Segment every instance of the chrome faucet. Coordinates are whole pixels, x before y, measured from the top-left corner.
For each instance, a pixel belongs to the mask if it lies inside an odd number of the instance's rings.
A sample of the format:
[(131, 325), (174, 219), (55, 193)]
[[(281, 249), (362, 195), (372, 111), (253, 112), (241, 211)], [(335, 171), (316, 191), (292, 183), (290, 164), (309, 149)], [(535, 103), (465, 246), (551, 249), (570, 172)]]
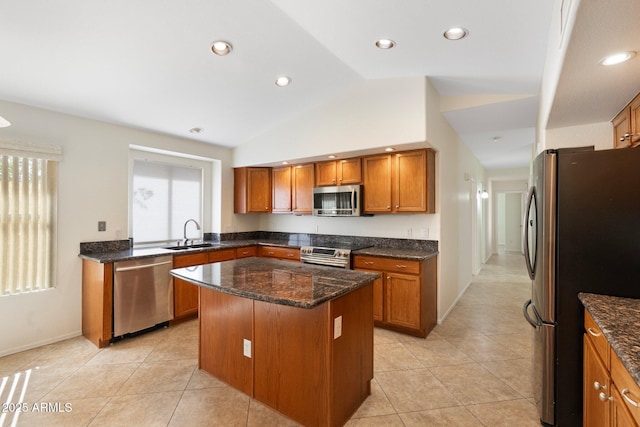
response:
[(184, 228), (184, 246), (187, 246), (189, 240), (187, 237), (187, 233), (186, 228), (187, 230), (187, 224), (190, 222), (194, 222), (195, 225), (197, 230), (200, 230), (201, 228), (197, 221), (194, 219), (187, 219), (189, 220), (185, 221)]

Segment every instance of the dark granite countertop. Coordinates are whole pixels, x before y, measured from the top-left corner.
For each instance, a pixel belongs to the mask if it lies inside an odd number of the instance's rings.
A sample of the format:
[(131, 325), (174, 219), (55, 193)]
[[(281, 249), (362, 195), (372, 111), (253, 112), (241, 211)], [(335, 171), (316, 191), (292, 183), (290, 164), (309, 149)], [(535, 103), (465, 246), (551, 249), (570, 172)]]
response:
[(633, 299), (586, 293), (579, 293), (578, 297), (603, 333), (621, 361), (636, 382), (640, 385), (640, 299)]
[(171, 270), (171, 274), (196, 285), (213, 289), (222, 292), (243, 297), (267, 302), (304, 308), (311, 308), (350, 292), (364, 286), (380, 276), (380, 274), (340, 269), (255, 257), (227, 261)]
[(437, 255), (439, 251), (424, 251), (420, 250), (382, 247), (376, 246), (357, 250), (352, 252), (352, 255), (363, 255), (384, 257), (419, 261), (423, 261)]
[[(183, 250), (172, 250), (161, 247), (137, 247), (119, 250), (80, 252), (79, 257), (92, 261), (102, 263), (107, 263), (147, 258), (164, 255), (178, 255), (238, 248), (257, 245), (296, 248), (310, 244), (309, 240), (288, 239), (284, 240), (276, 239), (249, 239), (247, 240), (231, 240), (208, 242), (213, 246), (202, 248), (195, 248)], [(353, 251), (352, 255), (367, 255), (419, 261), (425, 260), (437, 255), (438, 250), (422, 250), (411, 247), (407, 248), (388, 246), (373, 246)]]

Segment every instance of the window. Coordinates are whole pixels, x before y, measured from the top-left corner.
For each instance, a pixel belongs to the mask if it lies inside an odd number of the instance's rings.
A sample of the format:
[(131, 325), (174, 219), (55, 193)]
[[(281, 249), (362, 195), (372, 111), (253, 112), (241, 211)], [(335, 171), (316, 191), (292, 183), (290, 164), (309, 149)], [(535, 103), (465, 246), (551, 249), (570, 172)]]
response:
[(12, 142), (0, 141), (0, 295), (7, 295), (46, 289), (54, 287), (56, 274), (55, 250), (56, 246), (57, 190), (57, 167), (61, 152), (59, 147), (37, 146)]
[(203, 172), (201, 168), (187, 166), (134, 159), (133, 164), (133, 174), (131, 194), (132, 230), (132, 235), (136, 244), (141, 243), (164, 242), (182, 239), (184, 235), (184, 224), (189, 219), (195, 219), (201, 226), (201, 231), (195, 231), (195, 226), (191, 224), (187, 234), (191, 238), (202, 235), (202, 214)]

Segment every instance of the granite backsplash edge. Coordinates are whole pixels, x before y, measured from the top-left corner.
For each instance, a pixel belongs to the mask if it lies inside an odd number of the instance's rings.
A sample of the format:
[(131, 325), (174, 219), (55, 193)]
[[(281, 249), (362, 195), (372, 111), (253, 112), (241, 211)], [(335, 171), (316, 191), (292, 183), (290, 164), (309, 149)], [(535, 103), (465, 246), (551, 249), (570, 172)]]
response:
[[(300, 233), (272, 232), (261, 231), (254, 231), (250, 232), (220, 233), (204, 233), (203, 237), (205, 241), (221, 242), (226, 241), (253, 240), (287, 240), (293, 245), (333, 246), (342, 244), (346, 244), (367, 247), (373, 246), (385, 248), (434, 252), (438, 252), (438, 241), (433, 240), (402, 239), (359, 236), (331, 235)], [(133, 239), (120, 240), (87, 242), (80, 242), (80, 254), (86, 254), (112, 252), (127, 250), (133, 247)]]

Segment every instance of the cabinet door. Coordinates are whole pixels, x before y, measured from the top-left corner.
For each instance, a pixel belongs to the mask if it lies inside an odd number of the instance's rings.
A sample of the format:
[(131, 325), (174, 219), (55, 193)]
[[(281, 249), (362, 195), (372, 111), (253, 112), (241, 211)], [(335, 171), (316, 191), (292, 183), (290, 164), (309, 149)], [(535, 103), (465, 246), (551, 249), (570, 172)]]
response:
[(316, 186), (328, 186), (337, 185), (336, 177), (337, 175), (336, 161), (328, 161), (326, 162), (320, 162), (315, 164)]
[(312, 201), (313, 199), (314, 173), (314, 164), (295, 166), (293, 169), (293, 212), (300, 214), (311, 214), (313, 207)]
[(352, 158), (348, 159), (340, 160), (337, 164), (337, 176), (339, 185), (345, 185), (360, 184), (362, 181), (362, 173), (361, 158)]
[(631, 132), (631, 123), (630, 110), (628, 107), (623, 110), (612, 120), (613, 130), (613, 138), (614, 136), (613, 144), (614, 148), (627, 148), (630, 144), (630, 137), (626, 136)]
[(233, 249), (227, 249), (223, 250), (219, 250), (213, 251), (208, 252), (208, 262), (213, 263), (235, 259), (236, 255), (236, 251)]
[(247, 168), (247, 213), (267, 213), (271, 212), (271, 177), (269, 168)]
[(615, 385), (616, 384), (612, 384), (612, 403), (611, 407), (612, 415), (611, 423), (612, 427), (638, 427), (632, 415), (624, 404), (623, 398)]
[(250, 247), (237, 248), (236, 251), (236, 258), (239, 258), (254, 257), (258, 256), (258, 250), (257, 246), (252, 246)]
[(300, 250), (295, 248), (278, 247), (268, 246), (261, 246), (259, 249), (259, 257), (277, 258), (283, 260), (300, 261)]
[(292, 195), (291, 172), (291, 168), (287, 166), (288, 167), (272, 168), (272, 182), (273, 186), (272, 199), (272, 212), (276, 213), (287, 212), (292, 212)]
[(640, 94), (631, 102), (629, 109), (630, 117), (630, 134), (631, 132), (630, 140), (632, 146), (636, 146), (640, 144)]
[[(198, 287), (188, 282), (174, 278), (174, 319), (178, 319), (196, 314), (198, 310)], [(209, 262), (209, 256), (207, 252), (203, 252), (194, 254), (174, 256), (173, 267), (179, 268), (205, 264)]]
[(364, 177), (363, 182), (365, 190), (364, 193), (364, 209), (365, 213), (391, 213), (391, 191), (392, 187), (391, 178), (391, 155), (378, 155), (363, 158), (363, 173)]
[(583, 427), (603, 427), (610, 426), (610, 415), (611, 405), (609, 400), (611, 383), (608, 371), (606, 367), (599, 357), (588, 335), (584, 333), (584, 359), (583, 392)]
[(243, 214), (250, 213), (267, 213), (271, 212), (271, 200), (272, 196), (271, 181), (271, 168), (259, 168), (243, 167), (241, 168), (234, 168), (234, 213), (239, 213)]
[(421, 298), (420, 281), (419, 276), (393, 273), (386, 273), (385, 282), (386, 291), (385, 312), (385, 321), (390, 324), (415, 329), (420, 329), (420, 304)]
[(426, 173), (426, 151), (418, 151), (416, 152), (399, 153), (395, 155), (395, 162), (396, 178), (394, 182), (394, 204), (393, 209), (397, 212), (424, 212), (427, 210)]
[(360, 271), (376, 273), (380, 274), (382, 276), (379, 278), (374, 280), (373, 285), (373, 317), (374, 321), (383, 322), (384, 320), (384, 278), (386, 273), (378, 271), (357, 268), (354, 270)]

